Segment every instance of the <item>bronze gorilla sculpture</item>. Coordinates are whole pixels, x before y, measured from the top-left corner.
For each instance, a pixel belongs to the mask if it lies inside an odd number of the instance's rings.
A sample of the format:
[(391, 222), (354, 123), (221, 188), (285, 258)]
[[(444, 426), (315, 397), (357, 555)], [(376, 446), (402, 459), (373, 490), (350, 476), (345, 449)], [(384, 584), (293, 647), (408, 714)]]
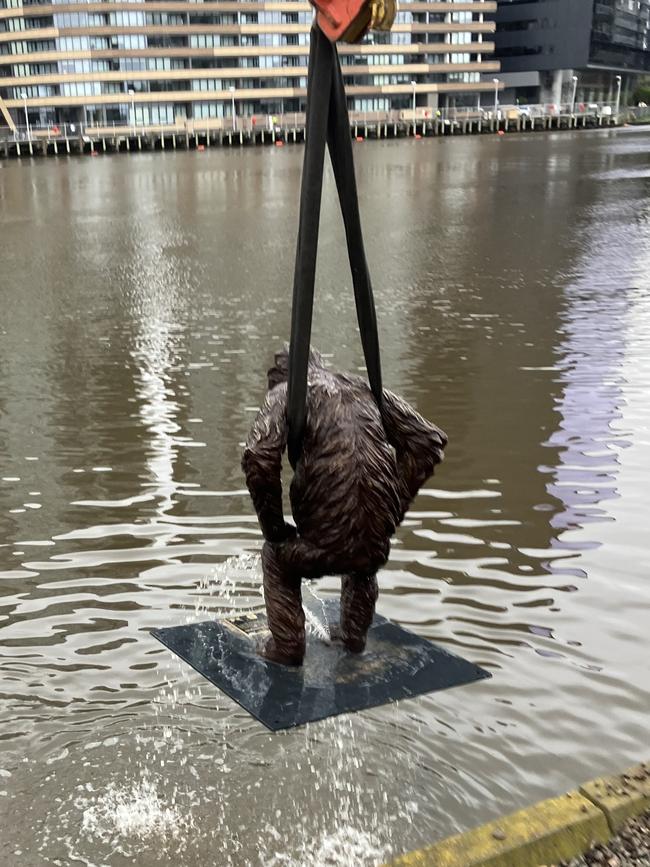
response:
[(283, 453), (287, 443), (287, 401), (288, 349), (275, 355), (275, 365), (268, 373), (268, 394), (250, 432), (241, 462), (265, 540), (262, 553), (265, 599), (271, 636), (262, 652), (271, 661), (294, 665), (302, 664), (305, 651), (305, 619), (301, 599), (301, 580), (341, 574), (342, 580), (340, 625), (337, 636), (352, 653), (363, 651), (378, 595), (376, 572), (388, 560), (391, 538), (415, 495), (442, 459), (447, 438), (443, 431), (425, 420), (403, 400), (385, 389), (381, 414), (368, 385), (362, 378), (325, 369), (321, 356), (312, 349), (309, 360), (306, 428), (300, 457), (290, 489), (291, 510), (297, 527), (286, 523), (283, 516), (281, 472)]

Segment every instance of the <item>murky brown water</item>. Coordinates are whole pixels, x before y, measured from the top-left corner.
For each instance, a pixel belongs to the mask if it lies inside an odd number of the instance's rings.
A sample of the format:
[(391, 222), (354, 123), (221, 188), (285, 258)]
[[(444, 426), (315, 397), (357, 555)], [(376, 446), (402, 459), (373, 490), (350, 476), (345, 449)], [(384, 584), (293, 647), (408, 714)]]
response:
[[(491, 669), (492, 681), (272, 736), (154, 641), (147, 630), (260, 604), (259, 535), (239, 469), (240, 446), (261, 398), (269, 355), (287, 336), (301, 148), (8, 163), (0, 167), (0, 811), (4, 864), (294, 865), (369, 864), (648, 756), (650, 707), (648, 489), (650, 482), (650, 131), (623, 132), (367, 144), (357, 148), (363, 214), (381, 321), (386, 381), (450, 433), (448, 459), (411, 511), (381, 578), (380, 612)], [(348, 370), (361, 364), (340, 224), (331, 184), (325, 199), (314, 342)], [(334, 592), (337, 582), (326, 579), (316, 592)]]

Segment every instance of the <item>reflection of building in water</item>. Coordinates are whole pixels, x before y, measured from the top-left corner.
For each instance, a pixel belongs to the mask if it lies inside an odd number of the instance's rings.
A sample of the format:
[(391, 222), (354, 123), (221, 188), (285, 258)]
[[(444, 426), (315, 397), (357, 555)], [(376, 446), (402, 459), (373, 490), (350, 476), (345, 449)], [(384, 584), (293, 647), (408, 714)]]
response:
[[(427, 417), (435, 419), (450, 435), (450, 444), (434, 485), (460, 492), (490, 487), (499, 497), (452, 501), (458, 518), (513, 521), (502, 534), (514, 546), (520, 537), (528, 547), (547, 548), (552, 534), (547, 512), (537, 510), (540, 505), (550, 506), (544, 478), (536, 470), (549, 457), (542, 444), (554, 427), (552, 362), (562, 304), (559, 276), (569, 268), (573, 251), (565, 244), (566, 215), (574, 212), (582, 194), (570, 151), (564, 160), (557, 160), (557, 149), (544, 140), (529, 141), (525, 160), (510, 161), (497, 145), (486, 149), (484, 141), (467, 140), (457, 143), (456, 159), (437, 162), (428, 157), (416, 158), (409, 171), (418, 173), (411, 209), (428, 217), (403, 239), (402, 265), (409, 324), (402, 341), (411, 368), (404, 384), (405, 393)], [(391, 203), (392, 221), (409, 225), (409, 217)], [(504, 199), (506, 176), (513, 192)]]
[[(557, 547), (581, 550), (583, 568), (607, 581), (618, 575), (642, 577), (647, 548), (646, 507), (647, 442), (642, 433), (647, 427), (648, 366), (645, 362), (648, 327), (648, 225), (642, 220), (630, 220), (630, 214), (637, 214), (646, 194), (629, 162), (625, 166), (600, 175), (603, 202), (591, 210), (577, 267), (581, 276), (566, 287), (561, 344), (557, 347), (562, 392), (556, 398), (556, 410), (562, 415), (556, 430), (546, 443), (557, 456), (554, 466), (541, 468), (553, 475), (547, 490), (564, 506), (550, 521), (558, 534)], [(586, 553), (588, 548), (599, 548), (597, 555)], [(634, 141), (627, 139), (628, 156)], [(578, 532), (589, 524), (593, 528)]]
[[(188, 294), (182, 263), (162, 253), (174, 239), (166, 215), (148, 211), (146, 220), (134, 220), (132, 242), (137, 253), (124, 276), (124, 286), (128, 307), (131, 367), (133, 378), (134, 403), (144, 432), (142, 437), (144, 456), (142, 477), (144, 493), (155, 498), (156, 515), (168, 514), (176, 504), (175, 495), (185, 473), (183, 449), (195, 443), (181, 432), (187, 421), (187, 387), (183, 381), (184, 359), (186, 348), (185, 322), (187, 318)], [(134, 202), (138, 199), (138, 191), (134, 190), (131, 197)]]
[[(274, 2), (217, 2), (182, 0), (171, 2), (66, 2), (62, 0), (0, 0), (0, 109), (3, 98), (16, 123), (47, 124), (96, 122), (140, 125), (229, 118), (259, 114), (276, 115), (304, 111), (309, 35), (313, 14), (310, 4), (301, 0)], [(496, 73), (500, 65), (492, 60), (494, 23), (484, 17), (497, 9), (494, 0), (406, 0), (401, 4), (392, 33), (369, 34), (359, 46), (342, 45), (340, 50), (351, 108), (362, 112), (411, 108), (413, 82), (417, 82), (416, 104), (434, 107), (452, 101), (475, 106), (479, 92), (493, 90), (492, 80), (481, 82), (481, 73)]]
[[(526, 527), (507, 531), (514, 545), (520, 535), (526, 548), (549, 549), (559, 529), (604, 515), (597, 504), (615, 495), (619, 437), (614, 429), (622, 402), (621, 381), (631, 299), (625, 288), (635, 283), (630, 245), (635, 234), (629, 226), (629, 212), (618, 214), (610, 183), (584, 183), (585, 172), (608, 171), (621, 163), (609, 150), (594, 156), (587, 167), (581, 146), (557, 149), (557, 144), (540, 139), (528, 142), (526, 160), (513, 161), (499, 148), (469, 140), (457, 143), (457, 161), (444, 163), (415, 157), (407, 172), (419, 176), (409, 208), (432, 217), (402, 239), (401, 266), (408, 286), (408, 330), (404, 335), (404, 356), (410, 367), (405, 390), (424, 414), (434, 418), (450, 433), (450, 445), (437, 484), (454, 490), (475, 489), (485, 479), (497, 479), (501, 498), (482, 503)], [(409, 222), (400, 212), (397, 199), (388, 199), (394, 223)], [(518, 192), (503, 199), (504, 177)], [(640, 238), (634, 249), (645, 250)], [(393, 191), (389, 178), (384, 193)], [(573, 282), (572, 273), (585, 274)], [(499, 246), (494, 239), (509, 239)], [(558, 410), (563, 420), (558, 430)]]
[[(623, 372), (622, 367), (625, 359), (627, 323), (630, 307), (628, 295), (624, 289), (591, 284), (585, 278), (576, 286), (568, 287), (566, 294), (568, 303), (565, 315), (564, 338), (557, 350), (562, 357), (559, 367), (564, 388), (555, 405), (562, 417), (558, 429), (549, 439), (548, 445), (560, 449), (559, 460), (553, 470), (554, 480), (548, 487), (549, 492), (564, 504), (565, 510), (554, 516), (552, 523), (558, 528), (571, 528), (607, 517), (607, 510), (601, 504), (617, 496), (615, 481), (618, 470), (617, 450), (626, 445), (624, 435), (614, 427), (621, 416)], [(603, 249), (611, 249), (603, 243)]]

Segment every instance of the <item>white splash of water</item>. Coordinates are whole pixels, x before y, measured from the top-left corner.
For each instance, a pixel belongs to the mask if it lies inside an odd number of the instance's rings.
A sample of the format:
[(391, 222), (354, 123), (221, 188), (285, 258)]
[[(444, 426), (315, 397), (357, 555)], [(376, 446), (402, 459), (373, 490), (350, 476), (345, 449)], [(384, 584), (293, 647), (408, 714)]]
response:
[[(194, 608), (194, 617), (212, 616), (227, 617), (241, 612), (242, 608), (237, 602), (244, 589), (250, 590), (257, 596), (262, 595), (262, 584), (261, 561), (259, 555), (248, 553), (230, 557), (218, 564), (206, 575), (202, 577), (198, 585)], [(188, 623), (194, 618), (189, 617)]]
[(320, 605), (322, 612), (322, 620), (319, 619), (314, 612), (307, 608), (305, 610), (308, 633), (312, 633), (322, 640), (329, 641), (331, 637), (324, 599), (316, 592), (312, 583), (307, 583), (305, 587), (306, 592)]
[(305, 608), (306, 625), (308, 634), (314, 634), (322, 640), (329, 641), (331, 637), (327, 623), (322, 623), (310, 609)]
[(81, 832), (97, 838), (104, 842), (119, 843), (120, 838), (125, 841), (142, 840), (155, 836), (159, 843), (163, 840), (176, 840), (195, 827), (192, 815), (182, 811), (176, 803), (176, 794), (172, 795), (171, 803), (166, 804), (158, 792), (154, 783), (145, 777), (127, 786), (121, 787), (111, 784), (102, 792), (94, 796), (80, 796), (74, 804), (82, 813)]
[(388, 847), (378, 844), (371, 834), (348, 825), (338, 827), (333, 833), (324, 833), (320, 839), (307, 841), (302, 845), (300, 851), (291, 855), (279, 853), (275, 854), (268, 860), (262, 859), (263, 867), (336, 867), (374, 867), (383, 863), (388, 855)]

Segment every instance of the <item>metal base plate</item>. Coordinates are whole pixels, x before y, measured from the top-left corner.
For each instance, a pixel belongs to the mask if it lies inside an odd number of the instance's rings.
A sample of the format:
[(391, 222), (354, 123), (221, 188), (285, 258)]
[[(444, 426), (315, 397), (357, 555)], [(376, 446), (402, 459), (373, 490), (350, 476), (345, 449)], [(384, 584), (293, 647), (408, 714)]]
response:
[[(234, 618), (155, 630), (150, 633), (272, 731), (301, 725), (347, 712), (357, 711), (399, 700), (480, 680), (491, 676), (488, 672), (376, 614), (368, 636), (366, 651), (359, 655), (351, 654), (340, 644), (327, 642), (313, 634), (309, 635), (304, 665), (300, 667), (289, 667), (266, 661), (257, 654), (257, 647), (268, 633), (264, 615), (244, 615)], [(324, 614), (328, 623), (338, 623), (339, 605), (336, 600), (321, 600), (317, 612), (312, 602), (313, 613), (322, 621)]]

